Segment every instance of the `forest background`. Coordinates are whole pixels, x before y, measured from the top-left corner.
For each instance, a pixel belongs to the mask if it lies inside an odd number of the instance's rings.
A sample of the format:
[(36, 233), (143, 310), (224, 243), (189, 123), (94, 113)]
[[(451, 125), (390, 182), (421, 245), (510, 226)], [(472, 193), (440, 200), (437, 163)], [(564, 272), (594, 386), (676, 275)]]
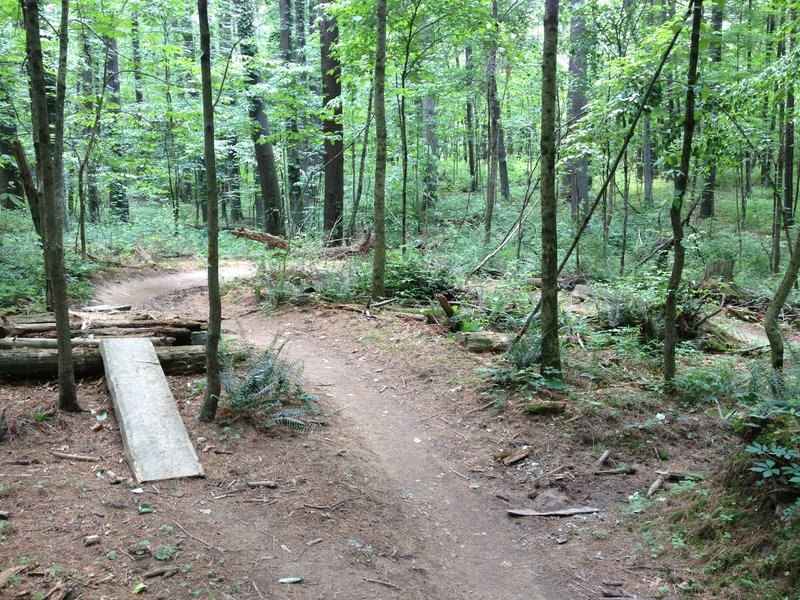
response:
[[(309, 282), (285, 275), (292, 260), (307, 265), (324, 247), (354, 244), (376, 225), (373, 198), (385, 176), (385, 272), (378, 274), (369, 258), (358, 257), (337, 268), (316, 266), (315, 293), (336, 303), (376, 295), (423, 303), (444, 292), (458, 307), (448, 322), (454, 331), (497, 330), (517, 336), (506, 361), (491, 377), (518, 386), (581, 385), (569, 359), (553, 361), (562, 340), (581, 327), (600, 331), (597, 344), (627, 344), (637, 369), (660, 374), (663, 402), (729, 403), (743, 441), (737, 464), (763, 488), (783, 519), (776, 532), (788, 565), (800, 551), (789, 535), (798, 526), (800, 479), (796, 362), (782, 344), (794, 331), (796, 283), (800, 254), (795, 218), (799, 189), (794, 148), (798, 4), (792, 0), (680, 1), (572, 0), (559, 8), (557, 2), (391, 0), (386, 5), (385, 100), (376, 93), (385, 81), (376, 67), (378, 12), (373, 0), (329, 2), (221, 0), (209, 6), (210, 46), (203, 54), (195, 7), (172, 1), (24, 3), (0, 0), (0, 282), (0, 306), (19, 308), (46, 304), (44, 281), (63, 271), (72, 300), (90, 296), (89, 276), (107, 267), (204, 255), (219, 211), (221, 255), (259, 260), (266, 275), (264, 295), (275, 304), (302, 293)], [(770, 355), (750, 358), (711, 317), (719, 307), (764, 324)], [(557, 310), (556, 263), (562, 288), (589, 285), (600, 309), (588, 322)], [(269, 254), (229, 233), (241, 226), (290, 240), (291, 250)], [(200, 54), (211, 59), (207, 90), (214, 119), (213, 153), (204, 152)], [(547, 87), (547, 8), (559, 30), (556, 87)], [(38, 84), (31, 46), (34, 5), (43, 61)], [(46, 279), (42, 245), (55, 261), (62, 234), (66, 268), (52, 262)], [(541, 286), (542, 319), (529, 291)], [(209, 191), (209, 156), (218, 174)]]

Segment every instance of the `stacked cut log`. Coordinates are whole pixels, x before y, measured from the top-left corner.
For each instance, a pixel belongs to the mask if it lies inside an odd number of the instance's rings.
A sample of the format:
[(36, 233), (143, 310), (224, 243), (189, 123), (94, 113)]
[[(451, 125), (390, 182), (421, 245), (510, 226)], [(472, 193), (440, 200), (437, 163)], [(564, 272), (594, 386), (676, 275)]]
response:
[[(95, 309), (70, 312), (74, 364), (77, 377), (102, 374), (103, 366), (98, 346), (101, 339), (116, 337), (137, 337), (149, 339), (156, 347), (156, 352), (165, 372), (174, 374), (200, 372), (205, 366), (205, 347), (200, 345), (191, 345), (194, 338), (201, 338), (206, 326), (206, 321), (155, 313), (133, 312), (120, 312), (120, 307), (110, 307), (105, 312)], [(8, 315), (0, 317), (0, 379), (21, 379), (39, 377), (51, 377), (57, 375), (57, 358), (55, 322), (52, 314), (35, 315)]]

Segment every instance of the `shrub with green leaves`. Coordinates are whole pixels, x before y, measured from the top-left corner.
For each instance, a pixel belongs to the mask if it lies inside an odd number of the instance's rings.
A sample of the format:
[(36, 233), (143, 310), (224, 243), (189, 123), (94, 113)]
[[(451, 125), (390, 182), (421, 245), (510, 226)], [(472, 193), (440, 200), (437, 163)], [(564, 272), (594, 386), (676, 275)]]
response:
[(244, 366), (245, 374), (243, 378), (238, 377), (232, 365), (227, 365), (222, 374), (222, 382), (226, 393), (221, 402), (223, 406), (235, 413), (246, 415), (267, 428), (282, 427), (293, 429), (305, 429), (309, 425), (304, 419), (307, 415), (317, 413), (315, 397), (305, 392), (302, 387), (302, 363), (288, 361), (282, 354), (285, 344), (275, 339), (266, 350), (248, 360)]
[[(424, 302), (430, 300), (438, 293), (449, 294), (456, 288), (451, 272), (447, 269), (437, 265), (414, 253), (403, 256), (396, 255), (387, 259), (385, 274), (385, 292), (387, 297), (394, 297), (407, 302)], [(369, 290), (371, 286), (371, 273), (365, 273), (358, 285), (361, 290)]]

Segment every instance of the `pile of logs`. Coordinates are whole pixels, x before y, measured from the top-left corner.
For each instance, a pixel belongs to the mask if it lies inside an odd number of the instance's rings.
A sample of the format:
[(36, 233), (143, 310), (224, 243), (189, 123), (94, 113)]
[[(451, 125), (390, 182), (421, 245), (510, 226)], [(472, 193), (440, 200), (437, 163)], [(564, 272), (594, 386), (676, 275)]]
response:
[[(165, 372), (175, 374), (203, 371), (205, 363), (205, 337), (206, 321), (150, 312), (132, 312), (129, 305), (112, 307), (91, 307), (77, 311), (70, 311), (70, 328), (72, 333), (73, 359), (76, 375), (81, 376), (102, 374), (103, 366), (98, 346), (103, 337), (143, 337), (152, 341)], [(0, 317), (0, 378), (19, 379), (56, 376), (58, 359), (54, 316), (50, 313), (35, 315), (5, 315)]]

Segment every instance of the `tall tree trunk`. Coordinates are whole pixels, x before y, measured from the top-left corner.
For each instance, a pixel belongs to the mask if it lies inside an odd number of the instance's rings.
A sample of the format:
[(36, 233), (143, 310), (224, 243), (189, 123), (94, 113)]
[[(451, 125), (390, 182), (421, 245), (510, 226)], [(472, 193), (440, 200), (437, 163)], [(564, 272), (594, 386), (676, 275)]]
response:
[[(587, 64), (588, 46), (586, 27), (586, 21), (581, 9), (584, 0), (571, 0), (572, 7), (572, 14), (570, 22), (570, 49), (569, 66), (570, 82), (568, 116), (569, 128), (574, 129), (579, 127), (578, 122), (586, 109)], [(588, 201), (588, 171), (589, 163), (587, 154), (582, 155), (569, 163), (564, 178), (567, 179), (573, 220), (577, 220), (585, 212)]]
[[(717, 148), (711, 147), (712, 155), (708, 160), (708, 176), (702, 191), (702, 194), (699, 217), (703, 218), (712, 218), (715, 214), (715, 194), (717, 183), (717, 164), (713, 153)], [(712, 7), (711, 21), (712, 29), (711, 41), (709, 45), (709, 50), (710, 60), (715, 66), (721, 64), (722, 48), (721, 40), (724, 4), (721, 2), (715, 2)], [(712, 113), (711, 118), (712, 122), (716, 121), (716, 115)]]
[(369, 137), (370, 125), (372, 118), (372, 114), (374, 94), (374, 81), (372, 81), (370, 86), (367, 109), (366, 122), (364, 129), (362, 146), (361, 150), (359, 167), (357, 184), (350, 221), (347, 230), (347, 234), (348, 238), (353, 239), (355, 232), (355, 225), (363, 190), (363, 183), (365, 171), (367, 151), (369, 144)]
[(387, 149), (387, 135), (385, 109), (385, 84), (387, 0), (377, 0), (377, 35), (374, 82), (375, 90), (376, 151), (375, 166), (374, 207), (375, 248), (373, 258), (372, 285), (372, 297), (377, 299), (385, 295), (385, 273), (386, 251), (385, 220), (385, 192)]
[(423, 208), (424, 213), (436, 202), (438, 195), (438, 169), (439, 149), (438, 138), (436, 129), (437, 119), (434, 97), (427, 93), (422, 99), (422, 113), (427, 149), (424, 174)]
[[(106, 37), (105, 42), (108, 47), (107, 60), (107, 70), (108, 74), (107, 85), (107, 94), (109, 102), (109, 112), (112, 116), (114, 123), (111, 135), (113, 139), (117, 140), (121, 139), (121, 133), (118, 129), (118, 121), (120, 113), (120, 104), (121, 100), (120, 93), (120, 74), (119, 57), (116, 38)], [(129, 212), (129, 205), (126, 189), (119, 166), (123, 159), (123, 149), (118, 140), (112, 144), (112, 151), (113, 155), (111, 180), (109, 186), (109, 204), (112, 212), (121, 221), (128, 222), (130, 217)]]
[(134, 75), (135, 96), (135, 100), (137, 104), (143, 103), (141, 62), (140, 26), (137, 12), (133, 12), (131, 16), (131, 29), (132, 53), (134, 68), (133, 77)]
[[(790, 78), (787, 84), (786, 97), (785, 124), (784, 151), (784, 200), (783, 204), (784, 216), (783, 220), (785, 227), (789, 228), (793, 227), (794, 213), (794, 138), (795, 98), (793, 80)], [(796, 52), (794, 33), (791, 29), (788, 36), (788, 52)], [(797, 18), (797, 12), (792, 10), (790, 21), (795, 24)]]
[(283, 235), (283, 223), (281, 195), (273, 147), (263, 98), (257, 88), (261, 80), (260, 74), (255, 59), (257, 52), (254, 35), (254, 9), (253, 0), (239, 0), (240, 13), (238, 27), (239, 35), (242, 39), (241, 51), (245, 64), (245, 83), (248, 99), (248, 115), (251, 122), (251, 135), (254, 145), (254, 152), (256, 163), (256, 176), (261, 190), (262, 218), (266, 232), (275, 235)]
[[(58, 176), (55, 170), (50, 132), (50, 119), (47, 103), (46, 77), (43, 60), (39, 26), (39, 8), (37, 0), (23, 0), (27, 61), (30, 80), (32, 129), (40, 160), (40, 171), (42, 179), (44, 249), (48, 289), (52, 290), (53, 308), (56, 321), (58, 356), (59, 409), (67, 411), (81, 411), (77, 398), (71, 346), (66, 278), (64, 258), (62, 219), (62, 206), (58, 199)], [(62, 10), (68, 9), (67, 0), (63, 0)]]
[(677, 306), (677, 294), (681, 283), (685, 257), (685, 249), (683, 243), (683, 226), (681, 212), (686, 191), (691, 158), (692, 144), (695, 126), (694, 110), (700, 35), (703, 7), (703, 0), (694, 0), (686, 94), (681, 161), (679, 169), (675, 177), (673, 198), (670, 208), (670, 219), (673, 237), (673, 265), (667, 288), (665, 308), (665, 320), (664, 360), (663, 373), (665, 381), (670, 389), (676, 373), (676, 362), (677, 332), (676, 328)]
[(59, 35), (59, 52), (58, 69), (56, 81), (56, 94), (53, 112), (49, 116), (54, 134), (53, 143), (53, 164), (57, 179), (58, 200), (61, 205), (62, 224), (65, 231), (69, 229), (66, 195), (66, 181), (63, 162), (64, 148), (64, 116), (66, 101), (66, 89), (67, 63), (69, 43), (69, 0), (61, 0), (61, 9)]
[(652, 150), (653, 148), (651, 136), (651, 116), (650, 111), (646, 111), (642, 116), (642, 171), (644, 198), (645, 205), (650, 208), (653, 204), (653, 161)]
[(558, 294), (557, 194), (555, 176), (556, 143), (555, 138), (557, 87), (556, 82), (559, 0), (545, 0), (541, 103), (541, 180), (540, 187), (541, 209), (541, 272), (542, 278), (541, 301), (541, 322), (542, 332), (540, 372), (546, 377), (561, 377), (561, 368), (558, 310)]
[(345, 163), (343, 136), (341, 82), (341, 68), (338, 58), (332, 53), (338, 39), (338, 29), (335, 17), (323, 10), (320, 27), (321, 45), (321, 58), (323, 93), (323, 105), (327, 108), (326, 117), (323, 122), (324, 148), (324, 171), (325, 179), (324, 188), (323, 221), (324, 229), (331, 243), (340, 244), (343, 237), (343, 222)]
[[(0, 202), (5, 209), (12, 209), (22, 206), (22, 199), (24, 194), (19, 169), (12, 161), (4, 159), (0, 163)], [(1, 120), (0, 125), (0, 156), (14, 157), (14, 146), (13, 142), (17, 134), (16, 127), (12, 121)]]
[[(486, 200), (484, 223), (484, 242), (487, 246), (491, 239), (494, 209), (496, 197), (499, 145), (499, 105), (497, 94), (496, 74), (497, 66), (497, 40), (491, 40), (487, 60), (487, 90), (488, 140), (487, 144), (488, 154), (488, 170)], [(498, 0), (492, 0), (492, 15), (496, 26), (498, 13)], [(495, 25), (494, 31), (498, 30)]]
[(219, 233), (218, 216), (218, 200), (214, 132), (214, 109), (212, 93), (211, 66), (211, 50), (207, 0), (198, 0), (198, 10), (200, 31), (203, 120), (204, 156), (205, 160), (208, 203), (208, 287), (209, 307), (208, 332), (206, 348), (206, 358), (207, 380), (204, 400), (198, 418), (202, 421), (214, 421), (221, 389), (218, 349), (221, 329), (221, 306), (219, 282), (219, 274), (218, 237)]
[[(297, 116), (294, 112), (286, 119), (285, 128), (288, 133), (285, 143), (287, 162), (286, 166), (287, 178), (286, 188), (289, 204), (289, 212), (294, 229), (299, 223), (302, 216), (302, 204), (300, 196), (302, 196), (301, 169), (298, 146), (298, 129)], [(293, 36), (293, 13), (291, 0), (279, 0), (280, 36), (280, 44), (281, 58), (286, 66), (297, 61), (297, 53), (294, 49)], [(300, 21), (300, 29), (302, 33), (304, 23)], [(298, 4), (303, 4), (303, 0), (294, 0)]]
[[(471, 96), (471, 85), (470, 87), (466, 103), (467, 145), (467, 152), (470, 181), (469, 192), (477, 192), (476, 154), (475, 156), (475, 138), (474, 111)], [(469, 85), (472, 81), (473, 64), (472, 57), (472, 47), (467, 45), (465, 53), (465, 68), (467, 72), (467, 79)]]

